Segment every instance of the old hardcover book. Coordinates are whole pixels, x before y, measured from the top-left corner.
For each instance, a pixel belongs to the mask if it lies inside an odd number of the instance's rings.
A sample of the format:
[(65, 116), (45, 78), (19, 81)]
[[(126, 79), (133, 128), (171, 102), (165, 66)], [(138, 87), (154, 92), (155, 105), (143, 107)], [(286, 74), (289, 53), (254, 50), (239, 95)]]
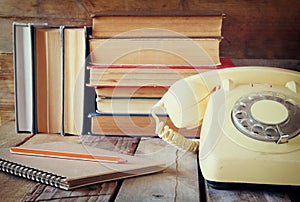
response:
[(177, 37), (181, 36), (188, 37), (212, 37), (221, 36), (221, 32), (222, 22), (224, 15), (222, 12), (210, 11), (208, 12), (163, 12), (139, 13), (135, 12), (111, 13), (98, 13), (92, 16), (93, 22), (93, 37), (101, 38), (120, 37)]
[(127, 97), (119, 98), (115, 97), (109, 98), (101, 98), (99, 96), (96, 100), (97, 106), (97, 110), (102, 113), (114, 113), (118, 114), (122, 113), (133, 114), (142, 114), (149, 113), (151, 112), (151, 108), (161, 99), (159, 98), (149, 98), (145, 97), (137, 98), (130, 97), (126, 98)]
[(128, 87), (134, 89), (141, 87), (150, 89), (151, 87), (155, 88), (159, 87), (166, 88), (171, 85), (176, 81), (180, 79), (206, 71), (217, 69), (233, 67), (234, 65), (229, 58), (220, 58), (221, 64), (215, 66), (211, 66), (177, 65), (173, 66), (167, 65), (104, 65), (92, 65), (88, 66), (90, 73), (90, 78), (89, 85), (98, 88), (97, 92), (100, 91), (101, 87), (115, 87), (124, 88)]
[(121, 97), (131, 98), (129, 97), (142, 98), (146, 97), (155, 98), (160, 98), (167, 92), (168, 88), (169, 87), (159, 86), (100, 86), (95, 88), (96, 93), (97, 97), (102, 98), (109, 98), (116, 97), (123, 98)]
[(195, 38), (191, 39), (187, 38), (128, 38), (122, 39), (115, 38), (111, 39), (90, 39), (90, 51), (91, 63), (95, 65), (164, 65), (177, 66), (181, 65), (192, 66), (211, 66), (220, 65), (219, 52), (219, 44), (222, 38)]
[(14, 44), (13, 48), (14, 54), (14, 70), (15, 102), (15, 106), (16, 128), (17, 132), (26, 132), (37, 133), (37, 127), (36, 122), (37, 118), (36, 113), (36, 96), (35, 98), (36, 87), (35, 78), (36, 80), (35, 63), (35, 51), (34, 47), (35, 41), (35, 36), (34, 31), (37, 27), (41, 27), (46, 26), (46, 23), (23, 23), (13, 22), (13, 34)]
[(36, 52), (36, 87), (37, 85), (36, 94), (37, 116), (37, 124), (38, 132), (53, 133), (61, 133), (62, 120), (58, 118), (62, 112), (62, 85), (63, 81), (62, 68), (62, 50), (61, 33), (59, 28), (41, 28), (36, 30), (36, 44), (35, 48)]
[[(104, 113), (96, 112), (90, 114), (92, 121), (91, 130), (91, 134), (96, 135), (100, 135), (123, 136), (132, 136), (149, 137), (153, 137), (157, 136), (155, 133), (156, 124), (150, 113), (145, 114), (113, 113)], [(199, 137), (200, 128), (190, 129), (192, 130), (184, 129), (179, 129), (175, 127), (169, 117), (163, 114), (160, 114), (160, 119), (168, 125), (174, 130), (187, 137), (195, 138)]]
[(88, 60), (88, 55), (89, 51), (88, 42), (87, 38), (91, 31), (89, 27), (80, 28), (72, 27), (61, 27), (62, 31), (61, 30), (63, 44), (63, 48), (64, 52), (62, 66), (63, 64), (63, 100), (62, 107), (63, 105), (62, 118), (62, 134), (73, 134), (78, 135), (86, 133), (90, 130), (90, 126), (91, 124), (88, 115), (90, 111), (95, 111), (95, 105), (94, 100), (95, 94), (94, 90), (87, 87), (85, 83), (88, 83), (89, 73), (85, 65), (90, 62)]

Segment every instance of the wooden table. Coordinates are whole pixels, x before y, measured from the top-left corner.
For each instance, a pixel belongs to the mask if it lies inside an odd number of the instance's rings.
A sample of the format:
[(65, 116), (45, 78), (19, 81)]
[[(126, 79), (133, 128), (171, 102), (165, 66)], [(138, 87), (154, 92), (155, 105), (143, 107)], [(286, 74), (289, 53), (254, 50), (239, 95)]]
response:
[(76, 189), (71, 191), (66, 191), (0, 172), (0, 179), (1, 186), (0, 193), (0, 199), (4, 201), (43, 201), (52, 200), (56, 201), (60, 200), (75, 201), (206, 201), (291, 201), (291, 199), (296, 199), (297, 195), (296, 191), (288, 193), (259, 190), (217, 190), (210, 187), (205, 183), (198, 168), (197, 154), (185, 153), (176, 149), (157, 138), (141, 138), (123, 137), (67, 136), (63, 137), (57, 134), (39, 134), (35, 135), (25, 134), (15, 134), (14, 122), (8, 122), (0, 127), (1, 147), (7, 147), (26, 144), (33, 144), (56, 141), (73, 142), (81, 142), (87, 145), (117, 151), (128, 154), (141, 153), (155, 153), (156, 158), (163, 159), (169, 166), (165, 171), (160, 173), (128, 179), (98, 184)]

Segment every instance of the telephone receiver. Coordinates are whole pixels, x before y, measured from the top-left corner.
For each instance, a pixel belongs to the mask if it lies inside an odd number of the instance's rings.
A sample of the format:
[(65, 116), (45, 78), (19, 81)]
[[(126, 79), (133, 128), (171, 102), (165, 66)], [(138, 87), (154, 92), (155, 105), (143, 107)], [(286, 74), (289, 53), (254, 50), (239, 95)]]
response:
[[(212, 181), (278, 184), (291, 184), (300, 185), (300, 177), (291, 177), (283, 180), (282, 175), (291, 175), (300, 176), (297, 172), (300, 170), (300, 73), (296, 71), (273, 67), (248, 66), (246, 67), (235, 67), (209, 71), (182, 79), (174, 83), (162, 98), (152, 109), (152, 115), (156, 122), (156, 134), (169, 143), (183, 150), (194, 152), (199, 151), (200, 166), (205, 178)], [(190, 129), (201, 126), (200, 139), (189, 139), (176, 132), (160, 121), (157, 112), (164, 109), (176, 127)], [(258, 170), (265, 166), (266, 158), (270, 159), (270, 155), (275, 160), (269, 165), (276, 166), (284, 162), (286, 167), (290, 166), (288, 171), (283, 174), (283, 170), (278, 168), (278, 172), (272, 167), (274, 175), (261, 170), (261, 174), (269, 177), (258, 178), (250, 174), (254, 169)], [(248, 168), (241, 172), (237, 167), (246, 166), (245, 159), (249, 162)], [(232, 167), (238, 163), (240, 158), (241, 166)], [(218, 166), (223, 168), (218, 170)], [(275, 173), (279, 177), (274, 177)], [(267, 154), (263, 157), (262, 153)]]

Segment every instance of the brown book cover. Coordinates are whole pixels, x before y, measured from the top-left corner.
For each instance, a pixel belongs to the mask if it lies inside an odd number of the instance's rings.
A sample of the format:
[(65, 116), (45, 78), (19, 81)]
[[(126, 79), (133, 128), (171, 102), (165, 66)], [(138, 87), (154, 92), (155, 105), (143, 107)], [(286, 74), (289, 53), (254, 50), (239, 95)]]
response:
[[(192, 12), (187, 12), (142, 12), (144, 13), (136, 12), (125, 12), (113, 13), (103, 12), (92, 15), (93, 23), (93, 37), (99, 38), (122, 37), (176, 37), (180, 36), (189, 37), (217, 37), (221, 36), (221, 30), (224, 13), (216, 11), (198, 12)], [(149, 31), (145, 32), (146, 28)]]
[[(91, 129), (91, 134), (96, 135), (124, 136), (152, 137), (158, 136), (155, 134), (156, 124), (150, 113), (146, 114), (112, 113), (102, 113), (96, 112), (94, 113), (90, 113), (90, 118), (92, 119), (91, 124), (92, 122)], [(172, 122), (169, 117), (163, 114), (160, 114), (160, 119), (168, 125), (175, 131), (187, 137), (194, 138), (199, 137), (200, 127), (192, 129), (180, 129), (176, 128)]]
[(188, 38), (137, 38), (123, 39), (114, 38), (110, 39), (90, 39), (90, 51), (91, 63), (95, 65), (162, 65), (179, 66), (181, 65), (208, 66), (220, 65), (219, 50), (219, 45), (222, 38), (196, 38), (192, 39)]

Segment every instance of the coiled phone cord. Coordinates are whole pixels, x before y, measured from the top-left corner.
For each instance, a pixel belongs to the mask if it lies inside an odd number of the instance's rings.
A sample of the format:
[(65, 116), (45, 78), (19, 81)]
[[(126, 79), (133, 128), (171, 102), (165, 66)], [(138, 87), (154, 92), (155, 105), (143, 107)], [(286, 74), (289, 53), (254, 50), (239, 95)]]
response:
[(200, 142), (199, 140), (193, 139), (188, 139), (186, 138), (182, 135), (170, 128), (169, 127), (168, 125), (164, 125), (164, 122), (160, 121), (155, 111), (162, 107), (158, 105), (157, 105), (152, 108), (152, 115), (156, 122), (156, 129), (155, 133), (161, 138), (165, 141), (174, 146), (182, 150), (192, 152), (197, 152), (199, 148)]

